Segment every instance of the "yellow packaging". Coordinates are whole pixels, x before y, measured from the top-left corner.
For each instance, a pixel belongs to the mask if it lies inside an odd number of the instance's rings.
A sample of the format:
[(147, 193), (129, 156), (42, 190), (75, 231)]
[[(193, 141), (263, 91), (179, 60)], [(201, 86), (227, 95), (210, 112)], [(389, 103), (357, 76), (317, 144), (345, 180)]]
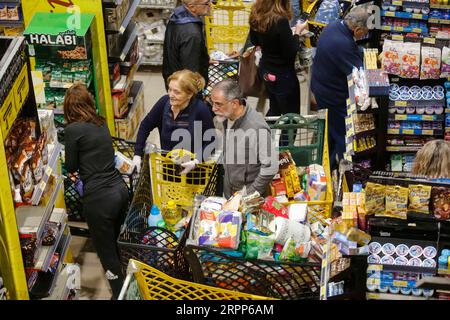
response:
[(430, 214), (429, 206), (431, 194), (432, 187), (423, 185), (409, 185), (409, 204), (408, 209), (411, 211), (426, 214)]
[(288, 198), (292, 199), (294, 196), (294, 190), (292, 180), (290, 175), (286, 175), (288, 176), (284, 176), (286, 188), (286, 191)]
[(386, 211), (376, 216), (385, 216), (394, 218), (405, 219), (407, 218), (407, 208), (409, 191), (408, 188), (397, 186), (386, 186)]
[(295, 194), (301, 191), (301, 185), (299, 177), (297, 174), (297, 171), (295, 166), (291, 166), (292, 168), (290, 172), (290, 175), (292, 179), (292, 181), (294, 193)]
[(351, 227), (346, 234), (346, 236), (348, 240), (357, 242), (359, 245), (363, 246), (368, 244), (371, 240), (371, 236), (368, 234), (354, 227)]
[(385, 209), (386, 186), (370, 182), (367, 182), (365, 190), (365, 210), (368, 215), (384, 213)]

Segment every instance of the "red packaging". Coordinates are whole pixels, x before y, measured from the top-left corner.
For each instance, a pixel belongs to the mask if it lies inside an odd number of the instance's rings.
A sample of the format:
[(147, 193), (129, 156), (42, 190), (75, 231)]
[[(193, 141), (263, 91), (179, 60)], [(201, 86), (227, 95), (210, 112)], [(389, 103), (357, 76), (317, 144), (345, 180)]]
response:
[(261, 209), (267, 212), (271, 213), (277, 217), (282, 217), (288, 219), (289, 219), (288, 211), (287, 208), (282, 205), (278, 202), (276, 201), (274, 197), (268, 196), (265, 200), (264, 204), (262, 205)]

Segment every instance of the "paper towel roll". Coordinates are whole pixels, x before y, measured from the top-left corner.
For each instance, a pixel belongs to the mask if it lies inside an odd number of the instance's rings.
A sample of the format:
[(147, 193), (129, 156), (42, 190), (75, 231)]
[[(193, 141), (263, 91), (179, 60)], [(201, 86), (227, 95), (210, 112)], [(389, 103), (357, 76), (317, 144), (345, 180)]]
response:
[(274, 241), (279, 244), (284, 245), (291, 235), (296, 242), (301, 243), (306, 242), (310, 240), (311, 232), (309, 228), (304, 225), (294, 221), (285, 218), (279, 217), (275, 217), (275, 236)]

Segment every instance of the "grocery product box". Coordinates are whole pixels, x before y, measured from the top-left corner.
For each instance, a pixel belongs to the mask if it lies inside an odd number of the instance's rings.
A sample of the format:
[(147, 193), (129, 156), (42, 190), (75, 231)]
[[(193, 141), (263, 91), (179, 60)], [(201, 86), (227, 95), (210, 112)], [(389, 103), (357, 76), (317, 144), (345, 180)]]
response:
[(130, 93), (130, 98), (131, 106), (127, 115), (124, 119), (115, 119), (115, 126), (116, 136), (123, 139), (129, 140), (133, 140), (138, 130), (141, 121), (145, 115), (144, 100), (143, 86), (143, 82), (139, 81), (134, 81)]
[(95, 15), (86, 13), (80, 14), (79, 24), (74, 22), (71, 28), (71, 22), (74, 18), (72, 14), (64, 13), (44, 13), (38, 12), (33, 17), (29, 25), (26, 29), (24, 33), (28, 43), (30, 56), (36, 56), (41, 58), (48, 57), (57, 57), (64, 60), (77, 60), (88, 59), (91, 55), (92, 46), (91, 41), (90, 27), (94, 19)]

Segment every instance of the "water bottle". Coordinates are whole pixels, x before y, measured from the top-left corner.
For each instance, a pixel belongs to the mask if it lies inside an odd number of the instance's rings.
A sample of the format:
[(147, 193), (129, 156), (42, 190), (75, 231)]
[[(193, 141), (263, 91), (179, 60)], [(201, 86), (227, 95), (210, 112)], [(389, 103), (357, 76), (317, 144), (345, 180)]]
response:
[(182, 211), (177, 208), (176, 204), (173, 200), (169, 200), (167, 204), (162, 213), (165, 222), (169, 230), (174, 231), (174, 227), (177, 223), (177, 222), (181, 220), (182, 216)]
[(152, 207), (150, 213), (148, 217), (148, 226), (151, 227), (155, 227), (166, 228), (166, 224), (162, 215), (159, 209), (156, 205), (152, 205)]

